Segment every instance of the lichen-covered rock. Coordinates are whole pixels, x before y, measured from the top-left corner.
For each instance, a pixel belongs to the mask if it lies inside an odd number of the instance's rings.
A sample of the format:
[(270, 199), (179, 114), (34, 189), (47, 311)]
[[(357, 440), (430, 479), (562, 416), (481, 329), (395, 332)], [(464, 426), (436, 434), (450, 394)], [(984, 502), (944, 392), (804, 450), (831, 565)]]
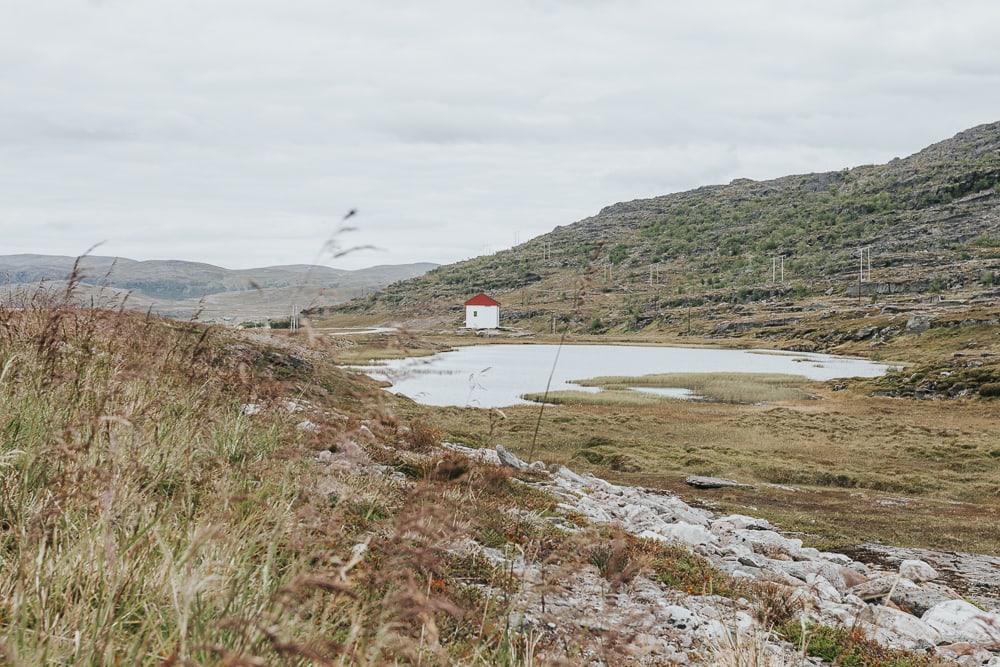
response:
[(914, 587), (905, 587), (897, 589), (891, 597), (891, 601), (903, 610), (917, 616), (921, 616), (934, 606), (947, 601), (961, 598), (957, 592), (943, 585), (928, 582)]
[(871, 639), (885, 644), (889, 644), (908, 650), (918, 650), (931, 648), (941, 640), (941, 635), (937, 630), (919, 618), (890, 607), (874, 605), (860, 615), (861, 625)]
[(501, 445), (496, 445), (496, 453), (499, 460), (503, 465), (519, 470), (526, 470), (530, 468), (530, 466)]
[(939, 577), (935, 569), (925, 562), (920, 560), (911, 559), (902, 561), (899, 566), (899, 572), (901, 576), (914, 582), (919, 583), (933, 580)]
[(732, 488), (748, 488), (750, 485), (738, 482), (737, 481), (723, 478), (693, 475), (685, 478), (685, 483), (693, 487), (703, 489)]
[(935, 605), (922, 616), (923, 622), (937, 631), (943, 640), (949, 642), (1000, 643), (1000, 614), (988, 613), (964, 600), (952, 600)]

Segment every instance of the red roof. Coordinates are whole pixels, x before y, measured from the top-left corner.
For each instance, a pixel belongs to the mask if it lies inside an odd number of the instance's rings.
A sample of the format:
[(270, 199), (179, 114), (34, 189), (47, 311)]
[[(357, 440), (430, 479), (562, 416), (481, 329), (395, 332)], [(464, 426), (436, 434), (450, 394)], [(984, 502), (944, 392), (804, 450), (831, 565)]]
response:
[(480, 293), (465, 302), (464, 306), (499, 306), (500, 303), (483, 293)]

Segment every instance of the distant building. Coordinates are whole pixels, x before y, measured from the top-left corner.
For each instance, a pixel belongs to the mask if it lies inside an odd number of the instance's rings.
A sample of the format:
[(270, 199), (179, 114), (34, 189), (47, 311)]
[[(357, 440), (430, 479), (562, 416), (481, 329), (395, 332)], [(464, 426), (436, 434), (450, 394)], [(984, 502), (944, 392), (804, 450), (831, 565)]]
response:
[(474, 329), (494, 329), (499, 328), (500, 316), (500, 303), (485, 294), (481, 293), (465, 302), (466, 316), (465, 328)]

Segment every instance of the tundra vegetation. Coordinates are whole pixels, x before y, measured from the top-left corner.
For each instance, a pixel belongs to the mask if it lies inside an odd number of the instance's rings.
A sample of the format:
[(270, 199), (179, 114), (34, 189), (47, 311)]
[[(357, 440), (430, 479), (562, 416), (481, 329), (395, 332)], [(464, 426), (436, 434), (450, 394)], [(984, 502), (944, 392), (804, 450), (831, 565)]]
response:
[[(120, 312), (76, 308), (46, 299), (0, 311), (0, 654), (10, 664), (434, 664), (531, 665), (544, 653), (571, 664), (594, 651), (614, 663), (629, 640), (612, 632), (553, 643), (508, 623), (520, 582), (512, 571), (459, 546), (470, 539), (550, 567), (553, 577), (593, 566), (612, 588), (641, 573), (679, 592), (750, 598), (779, 634), (790, 608), (768, 589), (730, 578), (684, 547), (636, 538), (609, 526), (591, 526), (581, 518), (572, 533), (534, 519), (554, 513), (555, 499), (523, 482), (538, 473), (498, 468), (441, 450), (441, 414), (404, 416), (404, 402), (384, 395), (375, 384), (330, 362), (337, 352), (303, 334), (266, 336)], [(826, 652), (889, 656), (857, 663), (869, 665), (931, 664), (920, 656), (883, 650), (862, 637), (848, 638)], [(718, 646), (715, 661), (741, 660), (747, 645)], [(809, 639), (824, 631), (816, 629), (801, 642), (804, 653), (817, 654)]]
[[(323, 354), (305, 355), (215, 329), (124, 313), (70, 308), (63, 302), (0, 309), (0, 476), (0, 656), (12, 664), (205, 663), (232, 664), (360, 664), (411, 663), (530, 664), (536, 644), (507, 630), (508, 599), (489, 599), (475, 587), (512, 592), (518, 584), (507, 571), (453, 549), (455, 541), (469, 536), (563, 566), (600, 561), (608, 577), (619, 576), (621, 566), (599, 555), (604, 536), (596, 531), (573, 536), (542, 530), (507, 510), (549, 512), (553, 500), (516, 483), (511, 474), (457, 457), (408, 458), (408, 453), (433, 451), (441, 433), (425, 421), (404, 425), (381, 403), (375, 385), (334, 368)], [(663, 579), (691, 591), (731, 585), (686, 550), (632, 540), (628, 560), (657, 571)], [(370, 442), (355, 454), (415, 483), (395, 484), (390, 476), (361, 474), (349, 468), (335, 477), (319, 473), (315, 457), (345, 447), (363, 419)]]

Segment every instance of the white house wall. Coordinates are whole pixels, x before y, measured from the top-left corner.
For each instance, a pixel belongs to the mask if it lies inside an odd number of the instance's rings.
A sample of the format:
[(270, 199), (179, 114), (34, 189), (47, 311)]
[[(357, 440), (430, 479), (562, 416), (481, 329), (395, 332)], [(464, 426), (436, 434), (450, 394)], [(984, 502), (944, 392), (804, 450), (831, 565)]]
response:
[(466, 306), (466, 327), (476, 329), (490, 329), (499, 328), (499, 317), (500, 315), (498, 306)]

